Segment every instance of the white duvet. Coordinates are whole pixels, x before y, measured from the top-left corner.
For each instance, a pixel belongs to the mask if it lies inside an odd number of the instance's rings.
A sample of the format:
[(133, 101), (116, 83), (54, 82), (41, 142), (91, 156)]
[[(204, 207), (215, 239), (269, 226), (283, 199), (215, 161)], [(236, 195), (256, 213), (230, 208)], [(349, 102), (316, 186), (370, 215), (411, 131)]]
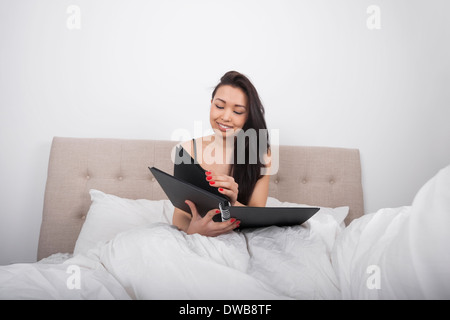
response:
[[(61, 263), (51, 263), (17, 264), (0, 268), (0, 298), (9, 299), (165, 299), (339, 299), (338, 283), (330, 259), (330, 251), (336, 236), (343, 228), (343, 221), (348, 211), (347, 206), (335, 209), (323, 208), (304, 225), (291, 227), (272, 227), (237, 231), (216, 237), (207, 237), (196, 234), (188, 235), (165, 222), (152, 223), (120, 232), (109, 241), (102, 241), (84, 253), (79, 253)], [(74, 270), (78, 272), (80, 286), (76, 287)], [(272, 205), (281, 205), (276, 199), (271, 199)]]
[[(342, 223), (349, 209), (345, 207), (333, 209), (323, 208), (303, 226), (250, 229), (215, 237), (185, 234), (167, 223), (167, 217), (145, 223), (141, 215), (135, 215), (124, 231), (115, 224), (114, 235), (104, 232), (102, 241), (96, 240), (95, 247), (84, 241), (89, 236), (87, 226), (80, 236), (77, 249), (72, 257), (63, 256), (62, 261), (45, 260), (30, 264), (16, 264), (0, 267), (0, 299), (274, 299), (450, 299), (450, 234), (447, 229), (450, 224), (450, 166), (441, 171), (420, 190), (411, 206), (383, 209), (354, 220), (345, 230)], [(296, 205), (282, 202), (269, 197), (269, 205)], [(160, 203), (159, 212), (168, 204)], [(101, 199), (111, 199), (102, 194)]]
[(352, 222), (336, 241), (332, 254), (333, 264), (340, 282), (339, 286), (343, 299), (450, 299), (450, 166), (443, 169), (420, 189), (411, 205), (392, 209), (382, 209), (375, 213), (366, 215)]
[(187, 235), (170, 225), (158, 223), (144, 228), (134, 229), (120, 234), (111, 241), (89, 252), (87, 256), (78, 256), (66, 262), (71, 264), (92, 266), (92, 262), (101, 264), (118, 280), (132, 298), (143, 299), (284, 299), (339, 298), (337, 283), (330, 261), (327, 257), (325, 246), (311, 238), (309, 230), (301, 227), (289, 228), (280, 228), (274, 227), (248, 232), (234, 232), (214, 238), (197, 235)]

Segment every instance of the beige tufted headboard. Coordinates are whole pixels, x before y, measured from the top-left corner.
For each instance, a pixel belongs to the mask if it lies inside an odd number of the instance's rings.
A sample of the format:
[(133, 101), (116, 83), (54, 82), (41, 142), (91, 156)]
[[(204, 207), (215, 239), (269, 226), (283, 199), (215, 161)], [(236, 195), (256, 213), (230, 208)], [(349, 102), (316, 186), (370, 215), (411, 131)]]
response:
[[(73, 252), (75, 244), (91, 202), (89, 194), (90, 189), (96, 189), (125, 198), (158, 200), (167, 198), (157, 182), (152, 176), (147, 167), (155, 166), (167, 172), (173, 173), (173, 164), (170, 153), (177, 142), (173, 141), (111, 139), (79, 138), (54, 137), (52, 144), (49, 161), (48, 172), (38, 250), (38, 260), (55, 253)], [(350, 212), (346, 220), (347, 225), (355, 218), (363, 215), (364, 209), (359, 150), (355, 149), (320, 147), (279, 146), (279, 170), (271, 179), (269, 195), (283, 201), (328, 207), (349, 206)]]

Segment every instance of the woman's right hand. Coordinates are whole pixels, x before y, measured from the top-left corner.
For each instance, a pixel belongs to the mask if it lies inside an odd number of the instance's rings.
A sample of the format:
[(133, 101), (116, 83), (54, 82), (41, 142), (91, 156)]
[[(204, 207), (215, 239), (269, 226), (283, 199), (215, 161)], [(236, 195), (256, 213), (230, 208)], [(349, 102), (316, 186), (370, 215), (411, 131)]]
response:
[(193, 234), (197, 233), (206, 236), (217, 236), (228, 232), (234, 229), (239, 226), (240, 222), (233, 218), (227, 221), (220, 222), (216, 222), (212, 220), (215, 215), (221, 212), (217, 209), (210, 210), (204, 217), (200, 216), (194, 203), (189, 200), (184, 201), (190, 208), (192, 216), (189, 226), (186, 232), (188, 234)]

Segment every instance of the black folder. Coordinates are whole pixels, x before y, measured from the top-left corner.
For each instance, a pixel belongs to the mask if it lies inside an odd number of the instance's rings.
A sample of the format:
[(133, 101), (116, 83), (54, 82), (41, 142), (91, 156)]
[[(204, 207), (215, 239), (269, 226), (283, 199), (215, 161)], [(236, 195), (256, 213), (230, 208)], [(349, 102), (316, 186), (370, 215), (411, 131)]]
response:
[(213, 209), (219, 209), (222, 213), (214, 216), (213, 220), (217, 222), (228, 220), (230, 218), (234, 218), (241, 221), (239, 229), (265, 227), (273, 225), (278, 226), (289, 226), (302, 224), (320, 210), (316, 207), (260, 207), (238, 206), (231, 206), (228, 199), (204, 190), (184, 180), (179, 179), (155, 167), (148, 167), (166, 194), (173, 205), (177, 208), (189, 213), (190, 209), (184, 200), (189, 200), (194, 202), (200, 215), (203, 216), (209, 211)]

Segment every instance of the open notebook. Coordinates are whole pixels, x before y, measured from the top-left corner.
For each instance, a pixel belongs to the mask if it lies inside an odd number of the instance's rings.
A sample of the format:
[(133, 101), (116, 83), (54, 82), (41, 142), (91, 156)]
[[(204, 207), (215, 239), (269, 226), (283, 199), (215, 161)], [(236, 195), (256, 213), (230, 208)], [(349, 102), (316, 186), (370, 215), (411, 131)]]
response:
[(155, 167), (148, 167), (174, 206), (184, 211), (189, 213), (190, 209), (184, 200), (189, 200), (195, 203), (199, 213), (202, 217), (209, 211), (213, 209), (219, 209), (222, 215), (217, 215), (212, 219), (217, 222), (227, 220), (230, 218), (235, 218), (241, 221), (239, 228), (250, 228), (265, 227), (273, 225), (280, 226), (289, 226), (302, 224), (315, 214), (320, 209), (316, 207), (260, 207), (238, 206), (231, 206), (228, 200), (224, 197), (211, 193), (188, 182), (177, 178)]

